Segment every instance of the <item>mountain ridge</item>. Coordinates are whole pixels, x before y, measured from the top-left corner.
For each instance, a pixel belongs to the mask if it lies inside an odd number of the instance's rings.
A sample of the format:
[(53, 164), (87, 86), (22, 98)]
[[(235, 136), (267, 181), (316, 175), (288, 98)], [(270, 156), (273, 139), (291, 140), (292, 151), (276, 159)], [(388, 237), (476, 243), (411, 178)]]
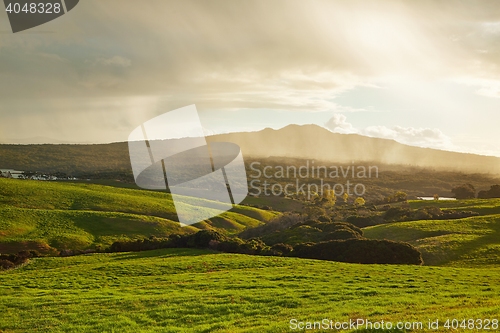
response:
[(500, 173), (500, 157), (488, 156), (412, 146), (400, 143), (390, 139), (374, 138), (357, 134), (346, 134), (334, 133), (322, 127), (315, 125), (289, 125), (277, 130), (267, 128), (258, 132), (230, 133), (207, 137), (208, 141), (227, 141), (236, 143), (242, 148), (243, 156), (252, 157), (267, 157), (271, 156), (290, 157), (295, 157), (343, 163), (360, 162), (375, 162), (383, 164), (389, 164), (404, 165), (448, 170), (487, 173)]
[[(498, 157), (448, 151), (430, 148), (424, 148), (406, 145), (390, 139), (374, 138), (356, 134), (346, 134), (334, 133), (322, 127), (312, 125), (289, 125), (277, 130), (268, 128), (255, 132), (239, 132), (207, 136), (207, 142), (232, 142), (240, 145), (244, 158), (263, 157), (285, 157), (342, 163), (361, 162), (371, 162), (383, 165), (400, 165), (454, 171), (500, 174), (500, 158)], [(127, 142), (119, 142), (104, 144), (31, 144), (27, 145), (11, 144), (0, 144), (0, 168), (49, 172), (83, 173), (102, 172), (130, 172), (130, 163)]]

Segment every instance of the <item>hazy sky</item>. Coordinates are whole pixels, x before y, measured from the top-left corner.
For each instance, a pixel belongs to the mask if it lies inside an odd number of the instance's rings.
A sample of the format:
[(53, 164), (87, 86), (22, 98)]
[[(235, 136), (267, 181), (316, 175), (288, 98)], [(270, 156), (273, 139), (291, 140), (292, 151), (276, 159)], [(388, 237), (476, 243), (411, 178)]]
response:
[(23, 32), (12, 34), (5, 11), (0, 15), (0, 142), (100, 142), (125, 141), (134, 128), (152, 117), (185, 105), (196, 104), (207, 133), (256, 130), (268, 127), (278, 128), (293, 123), (300, 124), (315, 123), (341, 133), (352, 133), (389, 138), (413, 145), (500, 155), (500, 39), (500, 5), (496, 1), (250, 1), (81, 0), (77, 7), (59, 19)]

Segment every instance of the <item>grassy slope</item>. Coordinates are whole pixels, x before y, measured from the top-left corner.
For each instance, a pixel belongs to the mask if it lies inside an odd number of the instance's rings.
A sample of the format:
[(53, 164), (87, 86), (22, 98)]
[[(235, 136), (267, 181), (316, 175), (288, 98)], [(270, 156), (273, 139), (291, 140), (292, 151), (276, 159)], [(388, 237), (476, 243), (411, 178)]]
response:
[(173, 249), (136, 253), (102, 254), (62, 258), (40, 258), (21, 268), (0, 273), (0, 331), (7, 332), (265, 332), (288, 332), (290, 319), (307, 320), (365, 318), (397, 322), (402, 320), (426, 322), (430, 319), (497, 317), (500, 310), (500, 298), (494, 297), (500, 293), (500, 269), (464, 269), (440, 267), (381, 265), (362, 265), (290, 258), (249, 256), (229, 254), (213, 254), (198, 250)]
[(484, 216), (452, 220), (433, 220), (400, 222), (365, 228), (364, 235), (369, 238), (383, 238), (408, 242), (414, 245), (422, 252), (425, 263), (431, 265), (465, 266), (470, 267), (493, 265), (497, 267), (500, 263), (500, 213), (500, 199), (478, 200), (472, 200), (442, 201), (430, 202), (414, 201), (409, 204), (414, 208), (425, 206), (435, 206), (445, 209), (459, 209), (476, 211)]
[[(176, 217), (174, 205), (170, 195), (165, 193), (97, 185), (53, 182), (25, 181), (0, 179), (0, 253), (33, 246), (42, 251), (49, 246), (57, 248), (85, 248), (97, 245), (108, 245), (115, 239), (128, 239), (153, 235), (164, 236), (174, 232), (179, 233), (196, 231), (196, 226), (202, 228), (222, 228), (229, 232), (237, 232), (247, 227), (256, 226), (274, 217), (276, 213), (244, 206), (236, 206), (233, 210), (198, 225), (182, 228), (175, 221)], [(201, 200), (193, 198), (188, 200), (187, 207), (195, 214), (198, 208), (197, 203)], [(225, 220), (226, 224), (221, 224), (219, 220)]]
[(299, 211), (303, 211), (304, 207), (303, 203), (298, 200), (293, 199), (284, 197), (267, 196), (261, 195), (263, 196), (257, 197), (249, 196), (242, 202), (250, 205), (261, 206), (270, 206), (273, 210), (282, 212)]

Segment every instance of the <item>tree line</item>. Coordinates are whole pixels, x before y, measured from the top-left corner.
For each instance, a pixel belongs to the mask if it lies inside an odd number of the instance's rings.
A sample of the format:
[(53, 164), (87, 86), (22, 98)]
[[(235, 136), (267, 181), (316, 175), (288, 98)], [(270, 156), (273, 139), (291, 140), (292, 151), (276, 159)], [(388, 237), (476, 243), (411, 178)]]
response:
[(420, 265), (424, 263), (421, 254), (416, 248), (407, 243), (384, 240), (375, 240), (359, 237), (327, 241), (302, 243), (293, 246), (285, 243), (279, 243), (269, 246), (257, 237), (246, 240), (236, 237), (228, 237), (215, 230), (201, 230), (196, 233), (185, 235), (173, 234), (166, 238), (157, 238), (153, 237), (134, 241), (116, 241), (105, 252), (119, 252), (142, 251), (169, 248), (190, 248), (209, 249), (221, 252), (253, 255), (293, 257), (337, 261), (341, 262), (371, 264), (401, 264)]
[[(451, 192), (455, 195), (456, 199), (471, 199), (476, 198), (476, 191), (475, 187), (471, 184), (463, 184), (452, 188)], [(500, 185), (491, 185), (489, 190), (482, 190), (477, 193), (477, 198), (483, 199), (492, 198), (500, 198)]]

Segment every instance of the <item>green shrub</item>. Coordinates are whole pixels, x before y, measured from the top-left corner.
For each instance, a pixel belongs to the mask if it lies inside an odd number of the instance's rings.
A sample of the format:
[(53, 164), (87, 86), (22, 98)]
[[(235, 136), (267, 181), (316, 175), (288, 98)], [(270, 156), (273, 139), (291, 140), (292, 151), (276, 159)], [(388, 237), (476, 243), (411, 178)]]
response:
[(208, 248), (211, 242), (213, 243), (213, 241), (219, 242), (227, 239), (228, 238), (219, 232), (212, 230), (202, 230), (196, 233), (186, 236), (186, 243), (187, 247), (192, 248)]
[(15, 267), (14, 263), (11, 262), (11, 261), (4, 259), (0, 259), (0, 269), (3, 270), (11, 269), (11, 268)]
[(339, 240), (317, 243), (306, 243), (295, 246), (291, 256), (303, 258), (329, 260), (353, 263), (374, 264), (408, 264), (419, 265), (423, 264), (421, 253), (411, 245), (406, 243), (383, 240), (355, 239), (350, 239), (346, 240)]

